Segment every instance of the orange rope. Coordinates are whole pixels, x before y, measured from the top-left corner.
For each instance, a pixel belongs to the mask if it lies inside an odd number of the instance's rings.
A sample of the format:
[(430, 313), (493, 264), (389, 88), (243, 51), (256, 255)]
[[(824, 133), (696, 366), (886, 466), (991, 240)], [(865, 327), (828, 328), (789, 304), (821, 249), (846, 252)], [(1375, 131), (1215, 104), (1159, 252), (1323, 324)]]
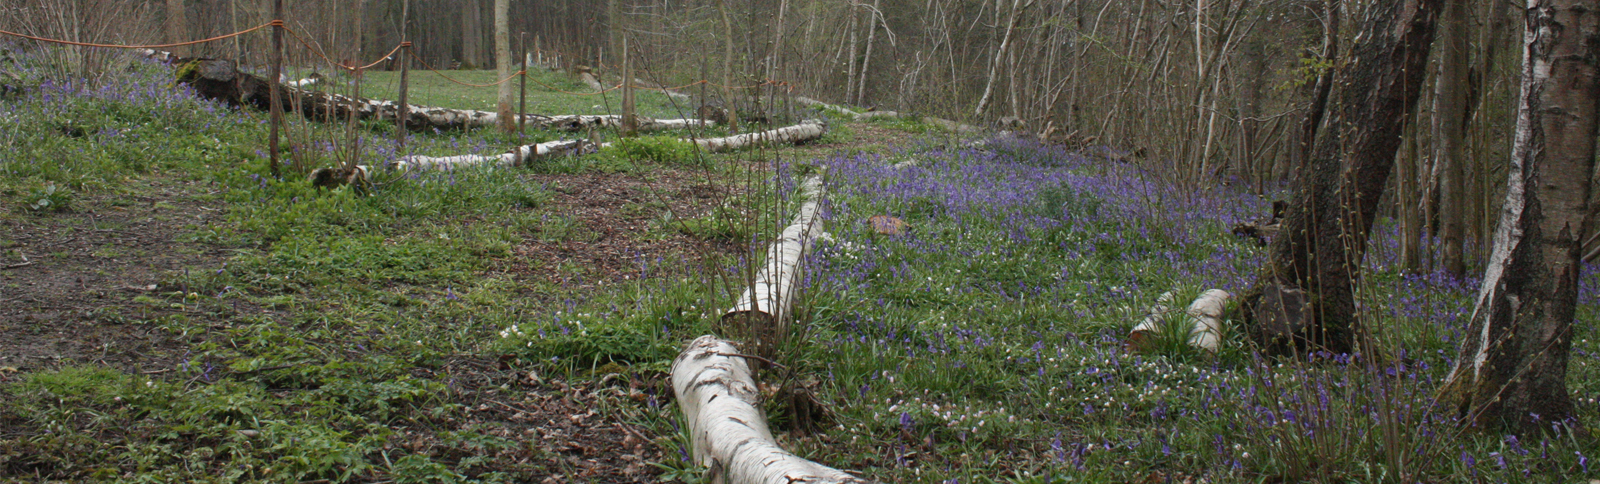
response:
[(78, 42), (38, 37), (8, 31), (0, 30), (0, 35), (6, 35), (44, 42), (85, 47), (117, 48), (126, 49), (156, 49), (191, 45), (221, 40), (245, 34), (271, 26), (282, 26), (282, 22), (277, 20), (242, 31), (206, 39), (168, 44), (146, 45), (127, 45), (105, 44)]
[(297, 32), (285, 26), (283, 29), (291, 34), (292, 37), (303, 45), (314, 54), (325, 61), (331, 66), (351, 71), (365, 70), (379, 64), (388, 59), (398, 51), (403, 48), (409, 46), (411, 42), (403, 42), (397, 45), (390, 51), (371, 63), (362, 66), (356, 67), (349, 66), (331, 59), (315, 45), (303, 37)]

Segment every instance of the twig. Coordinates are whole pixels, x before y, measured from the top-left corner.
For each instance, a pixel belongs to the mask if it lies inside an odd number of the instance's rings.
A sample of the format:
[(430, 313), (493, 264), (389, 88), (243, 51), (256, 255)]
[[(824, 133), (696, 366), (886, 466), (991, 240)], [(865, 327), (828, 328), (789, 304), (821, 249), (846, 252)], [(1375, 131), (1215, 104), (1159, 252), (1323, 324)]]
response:
[(34, 261), (28, 261), (26, 262), (16, 263), (0, 267), (0, 270), (6, 270), (19, 268), (29, 266), (34, 264)]

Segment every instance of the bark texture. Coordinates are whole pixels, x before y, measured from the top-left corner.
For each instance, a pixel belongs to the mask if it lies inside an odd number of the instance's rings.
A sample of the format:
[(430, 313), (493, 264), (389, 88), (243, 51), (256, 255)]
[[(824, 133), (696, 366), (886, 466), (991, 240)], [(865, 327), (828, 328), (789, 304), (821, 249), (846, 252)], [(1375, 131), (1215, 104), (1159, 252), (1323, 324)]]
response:
[(1394, 162), (1405, 121), (1416, 103), (1423, 79), (1437, 14), (1445, 0), (1411, 0), (1371, 3), (1350, 59), (1339, 66), (1334, 83), (1339, 88), (1326, 133), (1318, 138), (1312, 163), (1301, 173), (1280, 236), (1273, 241), (1271, 260), (1244, 298), (1245, 318), (1253, 338), (1269, 353), (1286, 353), (1307, 347), (1342, 353), (1355, 351), (1360, 324), (1356, 314), (1354, 292), (1372, 223)]
[(520, 146), (508, 152), (497, 155), (479, 155), (473, 154), (442, 157), (409, 156), (391, 162), (386, 168), (405, 170), (452, 169), (487, 164), (507, 168), (526, 166), (535, 161), (557, 156), (580, 154), (594, 146), (582, 139), (553, 141), (532, 145)]
[(1581, 237), (1593, 229), (1589, 217), (1600, 89), (1600, 3), (1593, 0), (1528, 0), (1521, 93), (1506, 196), (1490, 259), (1458, 358), (1443, 389), (1441, 401), (1454, 402), (1470, 424), (1528, 434), (1546, 432), (1559, 423), (1581, 428), (1573, 422), (1574, 408), (1565, 384), (1581, 265)]
[(702, 149), (712, 153), (733, 151), (756, 146), (775, 144), (796, 144), (821, 138), (827, 131), (827, 126), (825, 122), (820, 120), (806, 120), (796, 125), (765, 131), (718, 138), (704, 138), (691, 140)]
[[(1186, 317), (1182, 323), (1189, 326), (1187, 343), (1191, 346), (1214, 353), (1219, 350), (1221, 341), (1221, 323), (1227, 301), (1232, 297), (1228, 292), (1218, 289), (1210, 289), (1205, 291), (1192, 302), (1184, 312)], [(1149, 345), (1149, 339), (1162, 331), (1162, 325), (1167, 322), (1165, 315), (1171, 311), (1172, 293), (1168, 292), (1158, 297), (1156, 304), (1150, 308), (1148, 316), (1144, 319), (1130, 332), (1128, 344), (1137, 349), (1143, 349)]]
[(761, 395), (748, 364), (732, 343), (707, 335), (696, 339), (674, 360), (671, 371), (674, 392), (683, 411), (692, 438), (694, 458), (709, 469), (710, 482), (732, 484), (852, 483), (865, 482), (847, 473), (793, 455), (776, 444), (760, 408)]
[(751, 284), (724, 315), (722, 319), (732, 327), (739, 328), (756, 342), (758, 354), (769, 355), (787, 332), (787, 323), (804, 256), (813, 242), (821, 235), (822, 226), (817, 217), (822, 191), (821, 176), (812, 176), (802, 182), (797, 191), (804, 201), (791, 223), (768, 248), (766, 260), (757, 271)]
[[(494, 5), (495, 57), (498, 78), (503, 79), (508, 78), (513, 72), (509, 32), (509, 0), (495, 0)], [(499, 126), (502, 132), (511, 133), (515, 132), (518, 124), (516, 116), (512, 108), (512, 85), (508, 82), (499, 84), (497, 92), (497, 118)]]
[(1465, 207), (1472, 202), (1466, 201), (1465, 170), (1465, 151), (1467, 116), (1470, 101), (1466, 87), (1469, 41), (1466, 1), (1454, 1), (1447, 4), (1439, 23), (1439, 57), (1433, 108), (1433, 160), (1438, 181), (1439, 219), (1440, 236), (1443, 244), (1441, 258), (1443, 269), (1458, 277), (1464, 276), (1466, 272), (1464, 253), (1465, 225)]

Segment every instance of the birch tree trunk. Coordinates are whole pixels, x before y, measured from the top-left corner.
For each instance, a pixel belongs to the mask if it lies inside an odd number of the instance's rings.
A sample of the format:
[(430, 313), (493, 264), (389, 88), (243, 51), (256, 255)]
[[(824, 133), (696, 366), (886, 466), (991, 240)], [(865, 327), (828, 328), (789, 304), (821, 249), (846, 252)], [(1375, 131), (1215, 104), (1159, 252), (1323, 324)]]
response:
[(1590, 215), (1600, 88), (1600, 2), (1593, 0), (1527, 0), (1521, 93), (1506, 197), (1485, 276), (1456, 363), (1441, 392), (1441, 401), (1454, 402), (1470, 424), (1525, 434), (1549, 432), (1554, 424), (1581, 431), (1565, 382), (1579, 282), (1581, 237), (1595, 225)]
[(877, 26), (877, 20), (881, 14), (879, 7), (882, 0), (874, 0), (872, 11), (868, 12), (868, 31), (866, 39), (865, 50), (860, 71), (859, 82), (857, 86), (855, 104), (860, 105), (864, 103), (867, 80), (870, 72), (869, 66), (871, 60)]
[[(974, 111), (974, 115), (981, 118), (985, 113), (993, 97), (995, 84), (1001, 63), (1004, 58), (1017, 22), (1018, 13), (1022, 6), (1022, 0), (1012, 0), (1012, 7), (1001, 42), (998, 47), (991, 62), (985, 88)], [(996, 10), (1004, 0), (996, 0)]]
[(751, 370), (737, 347), (726, 341), (707, 335), (696, 339), (675, 359), (671, 368), (673, 388), (692, 438), (694, 459), (708, 468), (709, 482), (730, 484), (853, 483), (865, 482), (847, 473), (793, 455), (777, 445), (760, 408), (761, 396)]
[(1318, 139), (1314, 160), (1300, 175), (1280, 236), (1274, 239), (1270, 259), (1252, 288), (1244, 296), (1245, 319), (1252, 336), (1269, 352), (1288, 352), (1304, 348), (1344, 353), (1355, 351), (1361, 329), (1356, 314), (1354, 291), (1376, 210), (1392, 169), (1403, 128), (1418, 99), (1438, 10), (1445, 0), (1371, 3), (1350, 62), (1341, 63), (1334, 84), (1341, 88), (1326, 134)]
[(796, 144), (820, 138), (827, 133), (827, 126), (825, 122), (818, 120), (807, 120), (795, 125), (766, 131), (736, 135), (719, 138), (703, 138), (691, 140), (702, 149), (713, 153), (734, 151), (755, 146), (775, 144)]
[(1466, 269), (1463, 248), (1465, 233), (1465, 209), (1469, 201), (1465, 198), (1465, 155), (1464, 150), (1467, 109), (1470, 101), (1466, 88), (1469, 41), (1466, 2), (1453, 1), (1447, 3), (1439, 21), (1439, 48), (1441, 49), (1436, 71), (1432, 130), (1434, 162), (1438, 168), (1439, 227), (1443, 246), (1441, 260), (1443, 269), (1459, 278), (1465, 275)]
[(399, 159), (385, 166), (392, 169), (407, 170), (451, 169), (489, 164), (499, 167), (506, 168), (525, 166), (534, 161), (559, 156), (578, 154), (594, 147), (588, 141), (581, 140), (560, 140), (531, 145), (520, 146), (506, 153), (495, 155), (479, 155), (473, 154), (442, 157), (410, 156)]
[(793, 220), (768, 247), (766, 260), (756, 272), (751, 284), (721, 319), (730, 326), (739, 328), (756, 342), (758, 354), (770, 355), (780, 342), (782, 336), (788, 334), (787, 324), (803, 258), (813, 242), (821, 235), (822, 226), (817, 217), (822, 191), (821, 176), (812, 176), (803, 181), (798, 188), (799, 196), (805, 199)]
[[(509, 78), (512, 72), (511, 55), (511, 50), (509, 38), (509, 0), (495, 0), (494, 6), (495, 50), (496, 56), (497, 78), (502, 79)], [(505, 133), (514, 133), (517, 127), (516, 119), (512, 106), (512, 83), (503, 81), (498, 87), (497, 117), (500, 130)]]

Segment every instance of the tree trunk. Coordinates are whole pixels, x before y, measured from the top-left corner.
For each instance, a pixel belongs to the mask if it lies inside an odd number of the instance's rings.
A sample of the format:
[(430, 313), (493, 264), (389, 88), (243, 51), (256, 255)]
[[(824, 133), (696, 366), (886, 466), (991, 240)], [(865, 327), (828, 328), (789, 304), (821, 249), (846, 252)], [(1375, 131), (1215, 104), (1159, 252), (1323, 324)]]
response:
[(671, 368), (673, 389), (684, 415), (693, 445), (694, 460), (708, 469), (707, 482), (734, 484), (800, 483), (828, 484), (864, 482), (850, 474), (795, 456), (778, 446), (768, 428), (761, 406), (761, 393), (754, 380), (753, 373), (737, 346), (709, 335), (695, 339), (674, 361)]
[(877, 20), (881, 13), (879, 6), (882, 0), (874, 0), (873, 9), (868, 15), (868, 31), (866, 39), (865, 50), (861, 66), (859, 80), (856, 91), (856, 98), (854, 102), (857, 105), (863, 105), (865, 101), (865, 90), (870, 72), (869, 66), (871, 60), (877, 26)]
[(1290, 173), (1297, 174), (1304, 170), (1312, 157), (1318, 131), (1325, 113), (1331, 91), (1335, 65), (1340, 55), (1339, 33), (1341, 20), (1340, 5), (1341, 0), (1325, 0), (1323, 3), (1325, 19), (1322, 50), (1320, 60), (1328, 65), (1319, 75), (1316, 81), (1311, 104), (1302, 123), (1299, 135), (1300, 147), (1294, 154)]
[(1453, 1), (1447, 3), (1439, 21), (1439, 42), (1440, 54), (1437, 66), (1432, 129), (1434, 162), (1438, 168), (1439, 214), (1443, 269), (1459, 278), (1466, 274), (1465, 259), (1463, 255), (1465, 210), (1469, 201), (1465, 197), (1465, 166), (1467, 162), (1463, 148), (1465, 142), (1467, 109), (1470, 101), (1466, 87), (1469, 41), (1466, 1)]
[[(1022, 0), (1013, 0), (1012, 7), (1001, 42), (998, 47), (991, 62), (985, 88), (974, 111), (974, 115), (981, 118), (985, 113), (992, 99), (995, 83), (1001, 63), (1004, 58), (1016, 25), (1019, 11), (1022, 7)], [(1004, 0), (996, 0), (998, 9), (1000, 3)]]
[(1280, 236), (1273, 241), (1271, 259), (1243, 300), (1250, 333), (1271, 354), (1309, 347), (1341, 353), (1355, 351), (1359, 329), (1353, 292), (1366, 248), (1367, 238), (1401, 140), (1401, 132), (1417, 101), (1438, 9), (1444, 0), (1372, 3), (1351, 60), (1339, 66), (1335, 83), (1341, 89), (1326, 134), (1317, 140), (1314, 159), (1301, 175)]
[(1506, 196), (1487, 269), (1457, 361), (1441, 393), (1441, 401), (1454, 402), (1470, 424), (1528, 434), (1547, 432), (1556, 424), (1580, 430), (1565, 382), (1579, 282), (1581, 238), (1595, 224), (1589, 215), (1600, 90), (1600, 45), (1600, 3), (1593, 0), (1528, 0), (1521, 93)]
[(552, 157), (582, 153), (594, 147), (584, 139), (552, 141), (533, 145), (520, 146), (508, 152), (497, 155), (461, 155), (440, 157), (408, 156), (392, 162), (387, 168), (405, 170), (455, 169), (472, 166), (491, 164), (497, 167), (508, 168), (526, 166), (531, 162)]
[(820, 138), (826, 133), (827, 127), (825, 123), (819, 120), (807, 120), (795, 125), (766, 131), (742, 134), (719, 138), (705, 138), (691, 140), (704, 150), (715, 153), (720, 152), (734, 151), (755, 146), (775, 144), (795, 144)]
[(460, 3), (462, 19), (461, 33), (462, 37), (461, 56), (459, 60), (464, 68), (469, 66), (474, 69), (481, 68), (482, 33), (481, 26), (481, 5), (478, 0), (466, 0)]
[(731, 327), (740, 328), (746, 340), (754, 342), (756, 355), (773, 356), (783, 337), (788, 334), (787, 327), (794, 294), (797, 290), (802, 261), (811, 244), (822, 234), (822, 225), (817, 217), (822, 194), (822, 182), (820, 176), (811, 176), (802, 182), (798, 188), (799, 196), (805, 200), (792, 221), (768, 247), (765, 263), (757, 270), (749, 288), (736, 300), (734, 305), (721, 319)]
[[(187, 20), (187, 14), (184, 0), (166, 0), (165, 37), (169, 43), (177, 43), (192, 40), (187, 38), (188, 33)], [(191, 50), (186, 46), (178, 46), (172, 48), (173, 55), (184, 55)]]
[[(501, 79), (506, 79), (511, 75), (513, 70), (509, 37), (509, 8), (510, 0), (495, 0), (494, 6), (495, 50), (497, 77)], [(516, 118), (512, 106), (512, 83), (503, 81), (498, 87), (497, 117), (501, 131), (508, 134), (515, 132), (517, 127)]]

